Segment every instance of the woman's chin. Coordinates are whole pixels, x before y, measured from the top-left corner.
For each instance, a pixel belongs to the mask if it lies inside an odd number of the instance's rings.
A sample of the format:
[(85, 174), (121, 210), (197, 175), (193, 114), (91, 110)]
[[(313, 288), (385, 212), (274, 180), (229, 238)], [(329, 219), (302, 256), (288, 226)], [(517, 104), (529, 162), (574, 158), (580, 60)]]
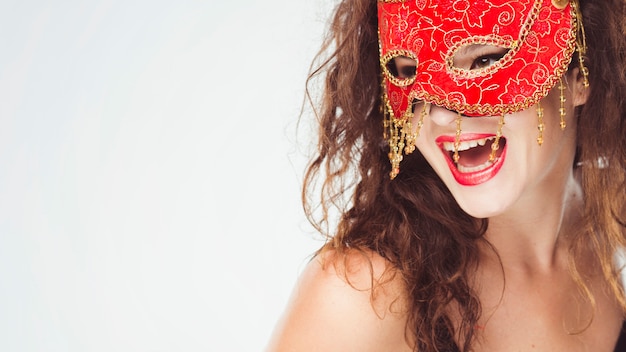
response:
[(509, 204), (504, 204), (495, 197), (491, 197), (487, 199), (483, 199), (461, 200), (457, 198), (457, 202), (463, 211), (472, 217), (481, 219), (486, 218), (497, 216), (503, 214), (506, 210)]

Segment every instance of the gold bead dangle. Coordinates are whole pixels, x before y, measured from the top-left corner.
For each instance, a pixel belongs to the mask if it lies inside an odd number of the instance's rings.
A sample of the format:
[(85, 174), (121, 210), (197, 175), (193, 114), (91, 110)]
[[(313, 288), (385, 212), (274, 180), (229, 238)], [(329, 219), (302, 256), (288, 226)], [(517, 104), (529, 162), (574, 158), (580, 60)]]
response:
[(538, 124), (538, 128), (539, 134), (537, 138), (537, 142), (540, 147), (543, 143), (543, 132), (545, 128), (545, 125), (543, 119), (544, 115), (544, 111), (540, 104), (538, 101), (536, 110), (537, 112)]
[(421, 129), (423, 125), (423, 122), (425, 118), (428, 114), (430, 109), (430, 103), (424, 102), (424, 104), (420, 114), (419, 120), (418, 120), (416, 129), (415, 134), (416, 138), (419, 137)]
[(429, 110), (428, 107), (430, 106), (426, 103), (424, 103), (419, 117), (415, 131), (413, 131), (413, 125), (411, 121), (414, 115), (412, 111), (405, 114), (405, 122), (402, 128), (403, 130), (402, 132), (405, 137), (406, 144), (404, 148), (405, 155), (410, 154), (415, 151), (416, 147), (415, 143), (418, 137), (419, 137), (420, 131), (423, 125), (423, 121)]
[(583, 77), (583, 84), (584, 88), (589, 88), (589, 71), (584, 62), (584, 57), (586, 54), (587, 47), (586, 42), (586, 37), (580, 9), (579, 0), (572, 0), (571, 5), (575, 13), (575, 16), (577, 27), (576, 49), (578, 53), (579, 70)]
[(412, 120), (414, 116), (412, 105), (407, 109), (401, 118), (395, 118), (388, 99), (387, 95), (383, 93), (383, 104), (382, 108), (383, 118), (383, 125), (384, 129), (383, 136), (387, 141), (389, 148), (388, 156), (391, 164), (390, 178), (393, 179), (400, 173), (400, 163), (405, 155), (411, 154), (416, 148), (415, 143), (423, 123), (424, 117), (428, 114), (427, 105), (425, 104), (418, 121), (416, 131), (413, 131), (413, 127)]
[(496, 138), (494, 142), (492, 143), (491, 148), (491, 153), (489, 157), (489, 162), (494, 162), (496, 158), (496, 153), (499, 148), (499, 142), (502, 135), (502, 129), (505, 124), (505, 114), (503, 113), (499, 120), (498, 124), (498, 128), (496, 134)]
[(459, 154), (460, 140), (461, 132), (462, 134), (461, 128), (462, 116), (460, 112), (457, 112), (456, 125), (456, 133), (454, 147), (454, 153), (453, 158), (454, 162), (458, 164), (460, 158)]
[[(405, 130), (404, 125), (406, 121), (403, 119), (397, 119), (393, 114), (387, 95), (383, 93), (381, 110), (383, 114), (383, 124), (384, 130), (383, 135), (389, 146), (389, 151), (388, 155), (391, 165), (390, 178), (393, 179), (397, 176), (400, 170), (399, 165), (403, 158), (403, 153), (405, 145), (405, 139), (401, 132)], [(406, 113), (411, 113), (410, 109)]]
[(566, 100), (565, 91), (565, 86), (563, 83), (563, 81), (561, 77), (559, 80), (559, 84), (560, 98), (559, 96), (560, 104), (559, 110), (560, 120), (560, 127), (563, 131), (566, 127), (566, 111), (565, 104)]

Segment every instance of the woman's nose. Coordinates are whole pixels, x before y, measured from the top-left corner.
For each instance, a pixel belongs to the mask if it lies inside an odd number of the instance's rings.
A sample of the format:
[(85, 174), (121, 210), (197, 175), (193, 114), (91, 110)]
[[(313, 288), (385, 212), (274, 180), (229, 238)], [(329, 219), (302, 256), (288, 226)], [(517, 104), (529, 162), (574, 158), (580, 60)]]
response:
[(459, 117), (459, 113), (455, 111), (444, 108), (433, 104), (430, 109), (429, 118), (430, 116), (431, 121), (440, 126), (448, 126), (455, 123), (456, 119)]

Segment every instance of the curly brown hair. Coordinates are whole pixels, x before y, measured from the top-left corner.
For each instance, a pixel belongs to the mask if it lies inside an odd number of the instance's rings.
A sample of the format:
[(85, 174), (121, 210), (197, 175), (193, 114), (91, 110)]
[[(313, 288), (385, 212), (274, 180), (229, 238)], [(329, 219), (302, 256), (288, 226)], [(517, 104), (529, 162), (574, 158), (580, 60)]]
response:
[[(308, 81), (324, 77), (324, 88), (318, 106), (319, 137), (317, 153), (307, 169), (303, 192), (303, 203), (309, 219), (329, 240), (320, 251), (330, 248), (342, 252), (349, 248), (374, 251), (390, 262), (405, 281), (410, 304), (407, 333), (418, 351), (470, 350), (475, 337), (475, 326), (481, 314), (481, 304), (469, 281), (479, 262), (479, 246), (488, 227), (488, 220), (474, 218), (463, 212), (444, 184), (418, 151), (404, 158), (401, 173), (392, 181), (389, 177), (388, 145), (383, 138), (383, 115), (380, 110), (381, 85), (377, 25), (377, 2), (373, 0), (343, 0), (337, 6), (324, 44)], [(616, 250), (626, 247), (626, 184), (626, 2), (622, 0), (580, 0), (588, 47), (585, 59), (590, 72), (590, 94), (586, 103), (578, 109), (577, 163), (596, 165), (582, 168), (582, 186), (584, 193), (584, 224), (574, 238), (570, 250), (571, 275), (593, 305), (593, 298), (582, 274), (577, 260), (584, 249), (592, 248), (605, 280), (612, 293), (626, 311), (626, 303), (613, 261)], [(453, 324), (449, 308), (452, 303), (457, 307), (460, 321)], [(333, 209), (340, 213), (336, 230), (331, 226)]]

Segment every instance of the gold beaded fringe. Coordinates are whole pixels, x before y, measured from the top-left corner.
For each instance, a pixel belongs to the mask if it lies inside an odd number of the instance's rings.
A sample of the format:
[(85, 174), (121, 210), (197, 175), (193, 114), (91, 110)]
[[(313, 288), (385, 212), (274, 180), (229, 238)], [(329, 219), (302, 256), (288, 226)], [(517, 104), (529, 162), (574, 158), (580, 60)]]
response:
[(400, 119), (395, 118), (389, 105), (388, 97), (384, 94), (383, 101), (382, 112), (384, 116), (384, 139), (388, 141), (389, 148), (390, 148), (388, 156), (391, 163), (390, 179), (394, 179), (399, 174), (400, 168), (400, 164), (403, 159), (403, 154), (407, 155), (412, 153), (416, 148), (415, 143), (423, 123), (424, 118), (428, 114), (427, 105), (429, 104), (425, 103), (419, 117), (416, 130), (414, 132), (412, 123), (413, 115), (412, 107), (411, 105)]
[(489, 157), (489, 162), (494, 162), (496, 158), (496, 153), (499, 148), (499, 142), (502, 135), (502, 131), (503, 127), (505, 124), (505, 114), (503, 113), (500, 118), (498, 124), (498, 128), (496, 134), (496, 138), (494, 142), (492, 143), (491, 148), (491, 153)]
[(457, 112), (456, 125), (456, 133), (454, 147), (454, 153), (453, 158), (454, 162), (458, 164), (460, 158), (459, 154), (460, 138), (462, 132), (461, 129), (462, 116), (460, 112)]
[(540, 147), (543, 143), (543, 132), (545, 128), (545, 125), (543, 119), (544, 115), (544, 111), (540, 104), (538, 101), (536, 110), (537, 112), (538, 124), (538, 128), (539, 134), (537, 138), (537, 142)]
[(565, 101), (566, 103), (565, 88), (562, 78), (559, 79), (559, 84), (560, 98), (559, 96), (560, 104), (559, 110), (560, 120), (560, 127), (563, 131), (566, 127), (566, 119), (565, 121), (566, 114)]

